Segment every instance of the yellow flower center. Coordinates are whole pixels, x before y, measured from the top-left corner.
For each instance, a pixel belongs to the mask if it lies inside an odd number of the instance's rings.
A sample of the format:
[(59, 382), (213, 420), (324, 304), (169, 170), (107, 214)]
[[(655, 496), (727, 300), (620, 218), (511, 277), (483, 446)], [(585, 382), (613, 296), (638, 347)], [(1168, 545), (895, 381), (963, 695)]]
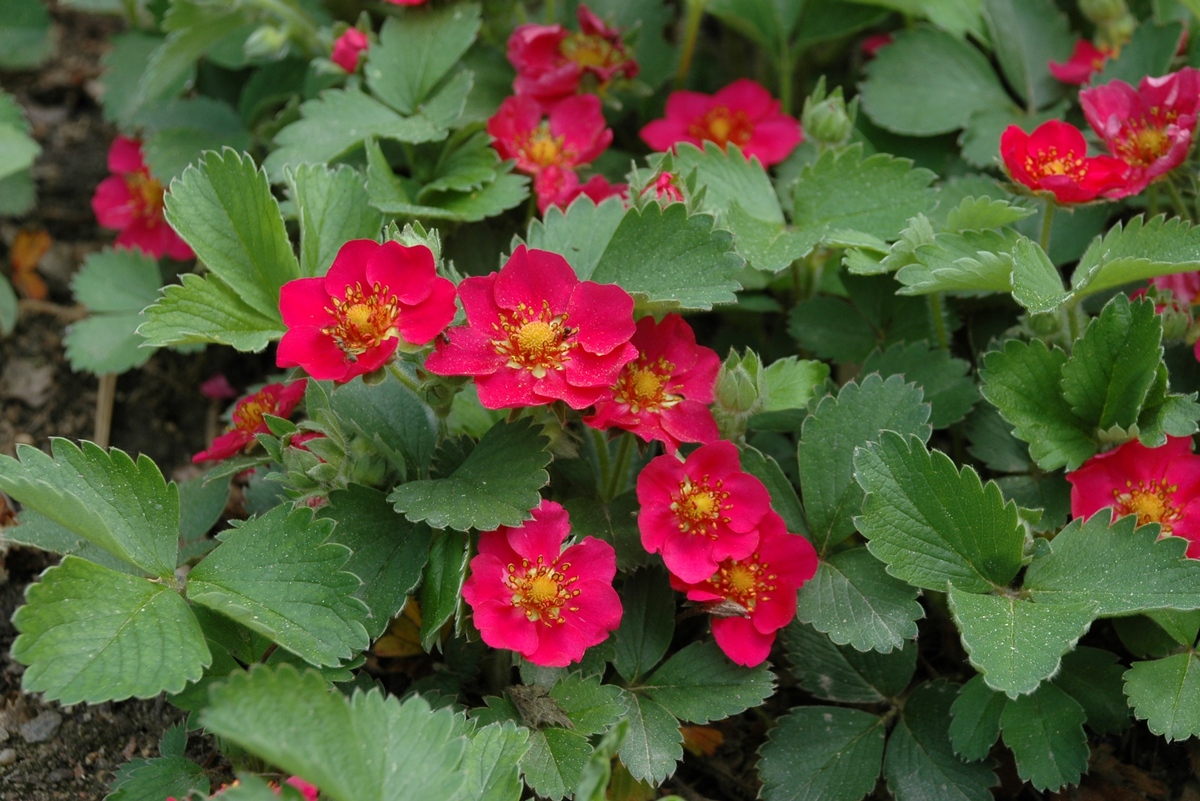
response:
[(164, 190), (161, 183), (144, 170), (124, 175), (124, 180), (133, 200), (134, 214), (143, 220), (148, 227), (153, 227), (164, 220), (163, 213), (163, 200)]
[(556, 137), (551, 134), (547, 123), (543, 122), (536, 130), (531, 133), (522, 150), (524, 157), (533, 164), (542, 167), (561, 165), (568, 159), (564, 146), (564, 137)]
[(753, 612), (758, 603), (769, 601), (776, 588), (777, 574), (769, 572), (769, 564), (760, 561), (760, 555), (756, 553), (741, 561), (725, 560), (711, 580), (717, 591), (727, 599), (737, 603), (749, 612)]
[(1025, 168), (1030, 175), (1038, 179), (1051, 176), (1066, 175), (1080, 182), (1085, 176), (1086, 172), (1083, 160), (1073, 153), (1061, 154), (1057, 147), (1052, 146), (1041, 152), (1027, 155), (1025, 159)]
[(754, 125), (744, 111), (733, 111), (723, 105), (712, 109), (688, 126), (688, 134), (698, 139), (713, 141), (723, 148), (730, 142), (742, 147), (753, 137)]
[(1149, 126), (1144, 120), (1130, 125), (1133, 129), (1117, 142), (1115, 148), (1117, 155), (1132, 166), (1147, 167), (1169, 152), (1171, 144), (1169, 137), (1163, 127)]
[(572, 33), (563, 41), (561, 53), (568, 59), (575, 62), (584, 67), (608, 67), (615, 66), (623, 60), (622, 54), (611, 42), (600, 36), (591, 35), (580, 33)]
[(1182, 519), (1182, 513), (1173, 502), (1174, 493), (1178, 491), (1178, 487), (1161, 479), (1156, 481), (1140, 482), (1136, 485), (1127, 480), (1124, 489), (1118, 488), (1113, 490), (1114, 506), (1118, 515), (1135, 514), (1139, 526), (1149, 523), (1159, 523), (1165, 536), (1172, 533), (1172, 524), (1177, 523)]
[(629, 405), (632, 412), (636, 414), (645, 411), (658, 411), (678, 404), (682, 397), (669, 393), (669, 381), (675, 369), (675, 365), (661, 358), (651, 364), (639, 359), (624, 369), (614, 389), (614, 396), (617, 402)]
[(524, 304), (520, 304), (511, 316), (501, 315), (501, 322), (493, 326), (497, 338), (491, 341), (496, 352), (508, 358), (507, 367), (529, 370), (535, 378), (542, 378), (551, 370), (562, 370), (570, 357), (570, 351), (574, 346), (571, 336), (574, 332), (566, 326), (566, 315), (554, 315), (544, 300), (541, 309), (536, 310)]
[(236, 408), (233, 418), (235, 428), (251, 432), (257, 430), (264, 422), (264, 414), (275, 412), (275, 405), (265, 401), (257, 394), (241, 402)]
[(517, 343), (523, 352), (535, 356), (540, 356), (557, 344), (560, 334), (551, 324), (540, 320), (535, 320), (521, 326), (516, 335)]
[(569, 604), (580, 592), (570, 587), (577, 581), (577, 575), (567, 578), (564, 571), (570, 568), (570, 563), (565, 563), (560, 566), (546, 565), (542, 557), (538, 557), (536, 564), (523, 559), (520, 566), (508, 564), (505, 584), (512, 591), (511, 602), (513, 606), (522, 608), (528, 620), (562, 624), (561, 611), (565, 608), (569, 611), (578, 611), (578, 607)]
[(386, 339), (398, 337), (399, 301), (377, 283), (370, 288), (370, 293), (365, 292), (359, 282), (346, 289), (344, 298), (331, 298), (332, 306), (325, 309), (336, 322), (322, 329), (322, 333), (332, 337), (351, 361), (359, 355), (379, 345)]
[(731, 506), (726, 503), (730, 493), (722, 491), (722, 482), (718, 481), (710, 488), (708, 475), (695, 482), (686, 477), (680, 484), (678, 494), (673, 496), (670, 508), (676, 515), (679, 530), (685, 533), (698, 535), (716, 539), (718, 523), (729, 523), (729, 518), (721, 514)]

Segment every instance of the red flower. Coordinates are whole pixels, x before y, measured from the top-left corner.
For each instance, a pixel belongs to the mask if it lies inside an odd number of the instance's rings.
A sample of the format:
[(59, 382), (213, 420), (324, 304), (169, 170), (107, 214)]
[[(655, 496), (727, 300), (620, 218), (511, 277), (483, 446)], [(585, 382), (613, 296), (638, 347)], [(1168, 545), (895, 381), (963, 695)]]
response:
[(1136, 92), (1129, 84), (1118, 80), (1080, 92), (1080, 102), (1089, 124), (1104, 140), (1109, 152), (1129, 165), (1128, 194), (1135, 194), (1182, 163), (1190, 150), (1197, 122), (1197, 108), (1200, 103), (1200, 70), (1187, 66), (1177, 72), (1160, 78), (1143, 77)]
[(590, 162), (599, 156), (612, 141), (613, 132), (606, 127), (599, 98), (593, 95), (578, 95), (565, 98), (548, 110), (532, 97), (519, 95), (506, 98), (495, 115), (488, 120), (487, 131), (493, 138), (493, 146), (503, 158), (515, 160), (518, 169), (534, 176), (534, 187), (540, 210), (544, 212), (550, 205), (566, 205), (565, 201), (578, 195), (578, 179), (574, 168)]
[(653, 459), (637, 477), (637, 495), (641, 509), (637, 518), (643, 546), (649, 553), (661, 553), (667, 568), (687, 583), (704, 581), (714, 574), (722, 560), (747, 558), (759, 544), (758, 525), (771, 510), (769, 494), (760, 480), (741, 470), (737, 447), (725, 439), (698, 447), (682, 463), (676, 456), (664, 455)]
[(880, 50), (889, 45), (893, 42), (893, 35), (888, 32), (884, 32), (871, 35), (862, 40), (860, 47), (864, 55), (868, 59), (875, 58)]
[(1114, 509), (1116, 516), (1137, 515), (1139, 525), (1159, 523), (1163, 536), (1178, 536), (1189, 540), (1187, 556), (1200, 559), (1200, 457), (1191, 452), (1191, 439), (1186, 437), (1169, 437), (1166, 445), (1150, 449), (1134, 439), (1111, 451), (1092, 457), (1079, 469), (1066, 475), (1071, 485), (1071, 511), (1074, 518), (1086, 518), (1106, 508)]
[(602, 643), (619, 624), (622, 616), (621, 600), (611, 585), (616, 571), (615, 550), (607, 543), (589, 536), (564, 550), (561, 546), (571, 531), (566, 509), (554, 502), (544, 500), (532, 511), (533, 519), (518, 527), (505, 527), (480, 534), (478, 554), (470, 563), (471, 574), (462, 587), (463, 598), (472, 607), (474, 620), (485, 643), (493, 647), (516, 651), (533, 664), (561, 668), (580, 660), (587, 648)]
[(538, 173), (534, 180), (535, 193), (539, 199), (539, 207), (542, 212), (553, 205), (565, 210), (578, 197), (585, 196), (597, 204), (611, 197), (626, 198), (628, 194), (628, 184), (612, 184), (602, 175), (592, 176), (585, 184), (580, 184), (577, 173), (551, 166)]
[(369, 46), (369, 40), (366, 34), (357, 28), (351, 27), (346, 30), (334, 43), (330, 59), (348, 73), (356, 72), (359, 59), (362, 53), (366, 52)]
[(609, 392), (623, 366), (637, 356), (637, 348), (629, 342), (636, 328), (632, 319), (633, 299), (620, 286), (581, 281), (561, 255), (520, 245), (498, 273), (464, 279), (459, 288), (468, 324), (452, 329), (426, 361), (425, 368), (436, 375), (473, 375), (481, 405), (491, 409), (537, 406), (561, 399), (574, 409), (587, 408)]
[[(1175, 305), (1187, 312), (1193, 305), (1200, 305), (1200, 271), (1194, 271), (1161, 276), (1152, 277), (1149, 283), (1161, 291), (1167, 290), (1172, 293), (1172, 299)], [(1162, 307), (1156, 307), (1158, 311), (1162, 312)], [(1143, 295), (1145, 290), (1139, 290)]]
[(176, 260), (186, 260), (194, 257), (193, 251), (166, 222), (163, 211), (163, 185), (151, 175), (143, 158), (140, 141), (118, 136), (114, 141), (108, 153), (108, 166), (113, 175), (105, 179), (98, 185), (92, 200), (92, 207), (98, 221), (102, 227), (121, 231), (115, 240), (118, 247), (135, 248), (157, 258), (165, 255)]
[(384, 366), (392, 357), (402, 341), (410, 345), (425, 345), (442, 332), (456, 314), (454, 284), (437, 275), (432, 251), (422, 245), (407, 247), (393, 240), (382, 244), (366, 239), (344, 243), (325, 276), (292, 280), (280, 289), (280, 311), (288, 329), (278, 346), (277, 363), (280, 367), (303, 367), (314, 379), (344, 382)]
[(1076, 41), (1070, 58), (1065, 62), (1048, 61), (1048, 68), (1051, 74), (1062, 83), (1077, 85), (1087, 84), (1094, 74), (1100, 71), (1107, 60), (1115, 55), (1115, 50), (1105, 45), (1097, 46), (1090, 41), (1082, 39)]
[(739, 79), (711, 96), (684, 90), (674, 92), (668, 97), (665, 118), (648, 123), (640, 132), (642, 139), (655, 151), (666, 151), (683, 141), (702, 147), (704, 141), (713, 141), (723, 148), (729, 143), (736, 144), (747, 157), (757, 157), (765, 167), (784, 160), (803, 139), (801, 127), (796, 119), (780, 112), (780, 105), (760, 84), (748, 79)]
[(1001, 135), (1000, 150), (1006, 169), (1013, 180), (1039, 193), (1051, 193), (1057, 202), (1063, 204), (1084, 203), (1099, 197), (1118, 197), (1125, 195), (1128, 166), (1122, 160), (1106, 156), (1088, 157), (1086, 142), (1081, 131), (1068, 123), (1052, 120), (1040, 125), (1031, 135), (1012, 124)]
[(515, 29), (508, 42), (508, 58), (518, 72), (513, 86), (517, 95), (529, 95), (547, 103), (581, 91), (604, 91), (612, 80), (620, 76), (629, 79), (636, 77), (639, 68), (624, 46), (619, 31), (606, 27), (602, 20), (581, 3), (577, 9), (580, 32), (569, 32), (560, 25), (524, 24)]
[(297, 777), (293, 776), (286, 780), (285, 784), (293, 787), (300, 791), (306, 801), (317, 801), (319, 793), (318, 788)]
[(270, 432), (263, 416), (268, 414), (284, 418), (289, 417), (304, 395), (307, 384), (306, 378), (289, 383), (277, 383), (267, 385), (257, 392), (247, 396), (238, 402), (232, 414), (232, 424), (228, 432), (216, 438), (207, 450), (194, 454), (193, 463), (221, 460), (234, 456), (254, 442), (256, 434)]
[[(674, 589), (686, 593), (688, 599), (723, 608), (724, 614), (713, 618), (711, 625), (716, 643), (728, 657), (738, 664), (751, 667), (761, 664), (768, 656), (778, 630), (788, 624), (795, 616), (798, 589), (816, 573), (819, 559), (811, 544), (803, 536), (788, 533), (781, 517), (772, 511), (765, 516), (758, 527), (759, 543), (754, 552), (743, 559), (725, 559), (707, 580), (688, 583), (673, 575), (670, 580)], [(744, 610), (744, 614), (729, 614), (728, 604)]]
[(678, 184), (678, 177), (671, 172), (662, 172), (657, 177), (653, 185), (643, 190), (643, 194), (653, 189), (657, 200), (668, 202), (684, 202), (684, 196)]
[(583, 419), (586, 424), (599, 429), (614, 427), (634, 432), (644, 440), (661, 440), (669, 453), (674, 453), (682, 442), (711, 442), (719, 439), (718, 429), (708, 406), (713, 401), (715, 382), (722, 362), (713, 350), (697, 345), (693, 331), (679, 314), (669, 314), (658, 324), (653, 317), (642, 317), (631, 341), (639, 350), (638, 358), (626, 365), (613, 388), (613, 396), (598, 400), (593, 414)]
[(216, 401), (227, 400), (238, 396), (238, 391), (231, 385), (226, 376), (222, 373), (216, 373), (200, 385), (200, 391), (203, 396), (211, 400)]

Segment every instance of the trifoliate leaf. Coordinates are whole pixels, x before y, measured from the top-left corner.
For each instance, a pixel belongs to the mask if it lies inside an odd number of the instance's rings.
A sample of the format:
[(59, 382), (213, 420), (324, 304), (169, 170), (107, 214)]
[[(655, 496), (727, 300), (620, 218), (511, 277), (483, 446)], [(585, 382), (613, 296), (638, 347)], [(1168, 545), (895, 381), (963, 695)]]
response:
[(29, 446), (17, 445), (18, 460), (0, 456), (0, 489), (18, 501), (128, 563), (162, 579), (173, 579), (178, 546), (179, 498), (176, 485), (166, 483), (154, 462), (142, 454), (136, 463), (118, 448), (107, 452), (90, 442), (83, 442), (81, 448), (63, 439), (53, 438), (51, 456)]
[(349, 554), (345, 546), (326, 542), (333, 525), (329, 520), (313, 520), (309, 510), (290, 512), (286, 503), (230, 531), (219, 546), (189, 573), (187, 584), (188, 598), (271, 638), (280, 646), (316, 666), (338, 665), (370, 644), (363, 623), (368, 613), (366, 605), (354, 596), (360, 584), (356, 575), (342, 571)]
[(517, 801), (521, 796), (524, 787), (520, 777), (519, 763), (529, 748), (530, 731), (511, 722), (493, 724), (482, 727), (470, 735), (460, 770), (464, 777), (464, 782), (455, 795), (446, 801)]
[(952, 719), (948, 732), (955, 752), (963, 759), (974, 762), (985, 758), (1000, 735), (1001, 716), (1008, 703), (1006, 696), (989, 688), (981, 675), (976, 675), (960, 688), (958, 696), (951, 708)]
[(992, 795), (989, 789), (997, 783), (990, 760), (975, 764), (964, 763), (954, 753), (948, 733), (951, 707), (957, 693), (957, 686), (945, 681), (938, 681), (921, 686), (908, 697), (899, 721), (891, 734), (884, 760), (883, 772), (889, 789), (897, 801), (990, 801)]
[(429, 554), (431, 533), (425, 525), (411, 523), (395, 512), (383, 493), (352, 483), (347, 490), (333, 493), (328, 506), (321, 510), (321, 515), (337, 522), (329, 541), (345, 545), (352, 554), (343, 569), (360, 578), (361, 584), (355, 595), (365, 603), (371, 615), (364, 624), (371, 639), (379, 637), (386, 628), (389, 620), (403, 609), (406, 598), (416, 587)]
[(1125, 284), (1157, 276), (1200, 270), (1200, 226), (1191, 226), (1182, 218), (1157, 216), (1147, 222), (1139, 215), (1123, 225), (1117, 224), (1101, 237), (1096, 238), (1081, 257), (1071, 279), (1072, 292), (1077, 298)]
[(829, 638), (809, 626), (794, 621), (782, 630), (782, 640), (792, 665), (792, 672), (807, 691), (824, 700), (846, 703), (879, 703), (906, 690), (915, 669), (917, 648), (913, 645), (884, 654), (872, 651), (863, 653), (850, 648), (836, 646)]
[(857, 526), (868, 539), (870, 552), (888, 564), (890, 573), (916, 586), (943, 591), (949, 581), (965, 592), (985, 592), (1010, 582), (1022, 565), (1024, 528), (1019, 524), (1016, 505), (1005, 501), (994, 482), (983, 485), (974, 469), (966, 466), (960, 473), (951, 459), (939, 451), (929, 452), (917, 437), (906, 438), (894, 432), (884, 432), (878, 442), (857, 450), (855, 460), (856, 478), (867, 494)]
[(660, 704), (649, 698), (636, 694), (630, 693), (626, 695), (627, 705), (628, 734), (618, 753), (622, 763), (635, 779), (657, 785), (674, 773), (677, 761), (683, 758), (682, 739), (678, 719)]
[(430, 407), (396, 377), (389, 374), (381, 383), (368, 386), (359, 378), (336, 388), (330, 396), (331, 409), (344, 426), (375, 446), (398, 472), (410, 478), (427, 477), (437, 439), (437, 420)]
[(863, 378), (861, 385), (851, 381), (841, 388), (836, 399), (831, 396), (824, 397), (804, 423), (798, 453), (799, 468), (806, 512), (814, 544), (821, 554), (855, 532), (854, 517), (861, 511), (864, 492), (854, 480), (853, 465), (855, 449), (878, 440), (883, 430), (897, 431), (928, 439), (931, 429), (928, 423), (930, 407), (922, 402), (922, 391), (909, 385), (904, 377), (892, 376), (885, 381), (876, 373)]
[(949, 34), (932, 28), (920, 27), (902, 32), (867, 65), (867, 78), (861, 86), (863, 109), (875, 124), (897, 133), (922, 136), (945, 133), (964, 127), (973, 112), (1007, 104), (1011, 101), (986, 58), (972, 45)]
[(1054, 685), (1078, 702), (1085, 712), (1088, 726), (1098, 734), (1114, 734), (1126, 728), (1130, 722), (1130, 710), (1123, 691), (1123, 678), (1126, 668), (1118, 662), (1115, 654), (1101, 649), (1080, 646), (1063, 656), (1062, 669), (1052, 680)]
[(1096, 615), (1098, 604), (1091, 602), (1052, 605), (1035, 603), (1007, 596), (979, 595), (951, 586), (949, 595), (950, 605), (971, 663), (983, 674), (987, 685), (1014, 698), (1034, 691), (1042, 681), (1058, 672), (1061, 656), (1087, 631)]
[(105, 796), (105, 801), (160, 801), (168, 797), (187, 798), (192, 790), (206, 796), (210, 788), (210, 783), (202, 768), (194, 762), (181, 756), (164, 756), (159, 758), (133, 760), (121, 766), (109, 789), (109, 794)]
[(1002, 736), (1005, 744), (1013, 751), (1019, 776), (1040, 791), (1057, 790), (1067, 784), (1076, 784), (1087, 769), (1089, 750), (1083, 726), (1085, 715), (1083, 708), (1072, 698), (1052, 683), (1042, 683), (1034, 693), (1022, 696), (1006, 704), (1001, 717)]
[(980, 398), (975, 382), (967, 376), (970, 366), (966, 361), (951, 357), (948, 351), (933, 347), (926, 342), (914, 342), (906, 345), (898, 342), (885, 351), (875, 350), (863, 364), (862, 375), (876, 372), (885, 377), (899, 374), (906, 383), (915, 383), (922, 390), (923, 400), (931, 405), (929, 424), (935, 429), (944, 428), (964, 418)]
[(170, 192), (165, 196), (165, 215), (168, 221), (195, 252), (211, 273), (219, 277), (249, 306), (272, 320), (279, 320), (279, 290), (283, 284), (300, 276), (299, 267), (291, 247), (277, 201), (272, 196), (266, 173), (255, 166), (251, 158), (226, 148), (222, 153), (210, 152), (172, 183)]
[(670, 644), (674, 629), (675, 600), (667, 575), (662, 569), (652, 567), (635, 572), (627, 578), (621, 590), (623, 613), (620, 626), (614, 634), (615, 650), (613, 665), (621, 676), (631, 682), (650, 671), (662, 658)]
[(281, 337), (286, 330), (279, 317), (265, 314), (247, 304), (234, 289), (214, 275), (202, 278), (193, 274), (184, 274), (181, 285), (167, 286), (158, 302), (145, 310), (146, 321), (137, 329), (137, 334), (145, 338), (147, 345), (156, 347), (200, 343), (224, 344), (243, 352), (260, 352), (270, 342)]
[(407, 116), (416, 113), (435, 87), (457, 62), (473, 41), (481, 23), (479, 6), (472, 4), (457, 4), (452, 6), (387, 19), (379, 33), (379, 42), (369, 47), (364, 73), (368, 86), (375, 96)]
[(306, 277), (322, 276), (326, 273), (341, 246), (349, 240), (377, 237), (383, 220), (382, 215), (370, 206), (363, 175), (344, 165), (333, 170), (322, 164), (307, 164), (286, 172), (291, 197), (298, 211), (300, 230), (300, 274)]
[(766, 801), (858, 801), (872, 791), (877, 780), (884, 752), (885, 726), (883, 719), (856, 709), (814, 706), (796, 708), (779, 719), (762, 748), (759, 772), (763, 782), (761, 797)]
[(992, 351), (984, 356), (981, 392), (1015, 428), (1014, 435), (1029, 444), (1031, 456), (1043, 470), (1051, 470), (1065, 467), (1069, 470), (1076, 469), (1096, 452), (1098, 447), (1063, 396), (1060, 386), (1063, 368), (1067, 361), (1067, 354), (1057, 347), (1051, 348), (1039, 339), (1029, 343), (1009, 339), (1002, 351)]
[(816, 575), (802, 586), (798, 595), (797, 619), (827, 634), (838, 645), (850, 645), (859, 651), (874, 650), (886, 653), (903, 646), (905, 642), (918, 636), (915, 621), (925, 614), (916, 599), (918, 589), (888, 574), (883, 563), (870, 554), (866, 548), (858, 547), (840, 552), (820, 562)]
[(660, 704), (676, 717), (686, 722), (703, 723), (713, 720), (720, 720), (758, 705), (774, 691), (774, 676), (765, 664), (752, 668), (735, 665), (713, 642), (697, 642), (687, 646), (675, 654), (653, 673), (636, 689)]
[(540, 501), (539, 490), (549, 482), (549, 474), (543, 469), (552, 459), (546, 449), (548, 438), (536, 431), (528, 418), (511, 423), (500, 423), (490, 428), (462, 464), (447, 478), (411, 481), (396, 488), (387, 499), (412, 522), (426, 522), (434, 528), (493, 530), (501, 525), (517, 526), (530, 517), (529, 513)]
[(615, 685), (601, 683), (599, 676), (582, 676), (578, 673), (572, 673), (559, 681), (552, 687), (549, 695), (559, 706), (571, 723), (571, 730), (585, 736), (604, 733), (619, 721), (626, 711), (625, 698), (627, 694)]
[(1179, 740), (1200, 735), (1200, 656), (1191, 650), (1158, 660), (1134, 663), (1125, 674), (1125, 692), (1137, 718), (1145, 721), (1151, 732), (1165, 737), (1168, 741)]
[(23, 689), (66, 704), (153, 697), (162, 692), (180, 692), (188, 682), (198, 680), (212, 659), (199, 626), (183, 598), (168, 584), (114, 571), (69, 555), (27, 590), (27, 604), (18, 610), (13, 621), (20, 634), (12, 645), (12, 658), (28, 666), (22, 677)]
[(1050, 542), (1047, 550), (1035, 557), (1025, 573), (1024, 589), (1034, 601), (1043, 604), (1079, 604), (1094, 600), (1100, 616), (1122, 615), (1154, 609), (1200, 609), (1200, 563), (1184, 557), (1187, 541), (1177, 537), (1158, 538), (1158, 526), (1143, 526), (1135, 529), (1137, 518), (1129, 514), (1110, 525), (1109, 515), (1095, 514), (1086, 521), (1075, 519)]
[(313, 670), (300, 674), (291, 665), (272, 669), (259, 666), (212, 690), (211, 705), (202, 712), (201, 723), (208, 731), (235, 743), (261, 759), (318, 786), (332, 801), (443, 801), (454, 796), (465, 778), (459, 767), (468, 745), (459, 732), (461, 725), (450, 709), (431, 711), (429, 704), (416, 695), (401, 702), (376, 690), (346, 696), (331, 687)]
[(107, 249), (88, 257), (71, 284), (76, 301), (89, 308), (89, 318), (70, 326), (64, 340), (68, 359), (76, 371), (88, 371), (98, 375), (106, 373), (120, 373), (144, 364), (154, 352), (153, 348), (143, 346), (145, 340), (135, 332), (144, 319), (142, 311), (157, 299), (162, 280), (156, 260), (138, 250), (127, 249), (115, 250)]
[(983, 13), (1001, 71), (1020, 99), (1032, 108), (1043, 108), (1063, 96), (1064, 86), (1051, 75), (1047, 66), (1050, 61), (1066, 61), (1070, 55), (1075, 38), (1070, 30), (1066, 17), (1049, 0), (984, 0)]

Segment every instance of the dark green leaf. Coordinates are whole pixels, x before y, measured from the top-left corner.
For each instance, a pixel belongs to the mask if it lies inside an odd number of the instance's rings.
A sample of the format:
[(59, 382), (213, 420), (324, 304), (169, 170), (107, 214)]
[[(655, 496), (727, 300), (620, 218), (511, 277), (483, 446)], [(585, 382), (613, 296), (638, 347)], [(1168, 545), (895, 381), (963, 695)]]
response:
[(228, 285), (214, 275), (202, 278), (193, 274), (184, 274), (181, 285), (165, 286), (163, 297), (145, 311), (146, 320), (136, 332), (151, 346), (180, 345), (211, 342), (228, 345), (244, 352), (262, 351), (270, 341), (280, 338), (286, 329), (278, 315), (268, 315), (251, 307)]
[(1146, 721), (1149, 730), (1164, 737), (1169, 741), (1186, 739), (1200, 735), (1200, 656), (1191, 650), (1154, 661), (1135, 662), (1125, 674), (1125, 692), (1137, 718)]
[(1019, 697), (1006, 705), (1001, 718), (1003, 742), (1015, 753), (1018, 775), (1038, 790), (1058, 790), (1064, 785), (1077, 783), (1087, 768), (1089, 750), (1083, 724), (1086, 716), (1082, 707), (1072, 698), (1052, 683), (1041, 684), (1035, 693)]
[(981, 675), (976, 675), (960, 688), (958, 697), (951, 708), (952, 719), (948, 732), (955, 751), (963, 759), (974, 762), (985, 758), (1000, 735), (1001, 716), (1008, 702), (1007, 696), (989, 688)]
[(1129, 42), (1123, 45), (1119, 56), (1108, 61), (1100, 73), (1092, 77), (1091, 84), (1099, 86), (1120, 79), (1133, 86), (1137, 86), (1141, 79), (1148, 76), (1156, 77), (1166, 74), (1169, 70), (1173, 55), (1178, 48), (1182, 31), (1181, 25), (1177, 22), (1161, 25), (1148, 23), (1136, 25)]
[(210, 788), (209, 780), (200, 766), (180, 755), (158, 758), (133, 760), (121, 766), (104, 801), (161, 801), (169, 797), (185, 799), (193, 790), (202, 795), (207, 795)]
[(877, 703), (898, 695), (907, 687), (915, 670), (917, 649), (914, 643), (884, 655), (874, 651), (862, 653), (853, 649), (836, 646), (829, 638), (810, 627), (795, 621), (782, 630), (784, 645), (792, 665), (792, 672), (807, 691), (824, 700), (846, 703)]
[(740, 451), (740, 461), (744, 470), (762, 481), (771, 496), (771, 506), (783, 519), (789, 532), (801, 534), (810, 539), (810, 534), (796, 490), (779, 464), (775, 459), (751, 446), (744, 446)]
[(480, 8), (473, 4), (456, 4), (449, 6), (387, 19), (379, 33), (379, 42), (368, 49), (364, 73), (369, 87), (376, 96), (407, 116), (416, 113), (435, 87), (456, 63), (472, 42), (480, 26)]
[(699, 723), (723, 719), (760, 704), (774, 691), (774, 676), (765, 664), (753, 669), (736, 665), (712, 642), (691, 643), (675, 654), (648, 677), (638, 690), (660, 704), (676, 717), (684, 721)]
[(1117, 661), (1116, 655), (1108, 651), (1084, 646), (1080, 646), (1063, 656), (1062, 669), (1052, 680), (1054, 685), (1078, 702), (1085, 712), (1088, 726), (1099, 734), (1115, 734), (1128, 726), (1130, 721), (1130, 711), (1123, 692), (1123, 678), (1126, 668)]
[(657, 785), (673, 773), (677, 763), (683, 756), (682, 737), (676, 717), (654, 700), (632, 693), (627, 696), (627, 719), (629, 723), (628, 735), (618, 751), (621, 761), (635, 779)]
[(460, 771), (464, 774), (464, 782), (457, 794), (447, 801), (517, 801), (521, 796), (523, 786), (519, 771), (519, 764), (529, 747), (529, 730), (509, 722), (502, 724), (494, 724), (482, 727), (470, 736)]
[(452, 618), (457, 610), (470, 556), (466, 536), (456, 531), (442, 531), (435, 536), (429, 554), (420, 596), (422, 613), (421, 636), (422, 647), (429, 650), (439, 637), (442, 626)]
[(363, 175), (345, 165), (334, 169), (321, 164), (308, 164), (286, 172), (291, 196), (298, 211), (300, 230), (300, 273), (306, 277), (321, 276), (325, 274), (341, 246), (349, 240), (377, 238), (383, 220), (382, 215), (370, 206)]
[(963, 419), (979, 399), (979, 393), (974, 381), (967, 376), (970, 366), (966, 361), (951, 357), (948, 351), (932, 347), (926, 341), (906, 344), (897, 343), (884, 351), (874, 351), (863, 364), (862, 373), (879, 372), (882, 376), (901, 375), (906, 383), (916, 383), (923, 393), (923, 400), (931, 405), (929, 424), (935, 429), (943, 428)]
[(614, 635), (616, 653), (612, 663), (621, 676), (631, 683), (649, 671), (661, 660), (669, 645), (674, 631), (675, 600), (666, 572), (657, 567), (648, 567), (632, 574), (625, 582), (621, 591), (623, 613), (620, 626)]
[(1065, 61), (1070, 56), (1075, 38), (1069, 28), (1067, 20), (1051, 0), (985, 0), (983, 6), (984, 18), (1001, 68), (1009, 84), (1031, 108), (1043, 108), (1063, 96), (1063, 85), (1050, 74), (1047, 65), (1049, 61)]
[(766, 801), (857, 801), (871, 792), (877, 781), (884, 750), (885, 726), (882, 718), (854, 709), (831, 707), (799, 707), (782, 717), (771, 731), (767, 742), (762, 748), (759, 769), (763, 784), (761, 797)]
[(343, 425), (374, 444), (397, 471), (412, 478), (427, 476), (435, 448), (437, 427), (436, 417), (428, 405), (394, 376), (388, 375), (383, 382), (369, 386), (361, 380), (354, 380), (335, 389), (330, 398), (331, 408)]

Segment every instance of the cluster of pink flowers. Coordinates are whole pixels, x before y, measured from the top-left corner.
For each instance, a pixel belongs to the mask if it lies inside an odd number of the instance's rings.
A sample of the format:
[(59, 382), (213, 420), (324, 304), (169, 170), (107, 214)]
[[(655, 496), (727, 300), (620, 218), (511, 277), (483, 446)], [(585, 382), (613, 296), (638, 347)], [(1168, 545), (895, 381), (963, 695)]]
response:
[(113, 174), (98, 185), (91, 202), (94, 214), (102, 227), (119, 231), (115, 245), (120, 248), (137, 249), (156, 258), (167, 256), (178, 261), (194, 258), (194, 252), (167, 223), (164, 214), (164, 189), (161, 182), (153, 176), (145, 162), (140, 141), (119, 135), (114, 141), (108, 153), (108, 168)]

